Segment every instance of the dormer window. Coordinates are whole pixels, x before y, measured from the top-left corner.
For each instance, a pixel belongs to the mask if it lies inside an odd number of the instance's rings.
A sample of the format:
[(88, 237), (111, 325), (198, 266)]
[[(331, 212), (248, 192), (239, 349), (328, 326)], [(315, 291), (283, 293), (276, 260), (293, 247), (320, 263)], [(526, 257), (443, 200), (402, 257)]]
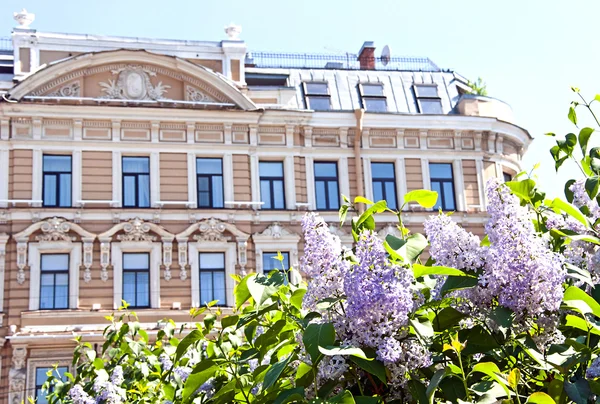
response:
[(441, 98), (439, 97), (438, 90), (436, 85), (430, 85), (418, 84), (414, 86), (415, 94), (417, 101), (420, 113), (425, 114), (443, 114), (441, 102)]
[(328, 84), (324, 82), (303, 82), (303, 88), (305, 96), (306, 107), (313, 110), (318, 111), (325, 111), (331, 109), (330, 95), (329, 91)]
[(386, 98), (382, 84), (359, 84), (359, 88), (362, 102), (362, 106), (366, 111), (373, 112), (387, 112), (387, 103)]

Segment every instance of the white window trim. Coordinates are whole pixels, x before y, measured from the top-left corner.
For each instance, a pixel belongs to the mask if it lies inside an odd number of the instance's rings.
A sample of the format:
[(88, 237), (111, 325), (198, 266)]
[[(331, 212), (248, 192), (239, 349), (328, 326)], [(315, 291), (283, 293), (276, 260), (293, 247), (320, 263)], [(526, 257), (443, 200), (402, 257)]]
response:
[(149, 157), (150, 185), (150, 207), (154, 207), (156, 204), (156, 202), (161, 200), (160, 195), (160, 156), (159, 152), (152, 152)]
[(394, 165), (394, 180), (396, 195), (396, 204), (398, 210), (402, 205), (404, 196), (407, 192), (406, 185), (404, 158), (391, 159), (381, 157), (383, 158), (363, 158), (364, 163), (365, 191), (365, 197), (369, 200), (376, 202), (374, 195), (373, 183), (372, 166), (373, 163), (389, 163)]
[(235, 286), (233, 278), (230, 276), (236, 273), (236, 264), (237, 260), (236, 253), (236, 244), (224, 241), (220, 242), (216, 241), (201, 241), (197, 242), (188, 242), (188, 254), (191, 272), (191, 283), (192, 307), (201, 307), (200, 298), (200, 282), (199, 253), (203, 252), (210, 253), (225, 253), (225, 276), (226, 298), (226, 307), (234, 307), (234, 301), (233, 290)]
[(286, 207), (289, 210), (296, 210), (296, 190), (295, 167), (294, 156), (289, 155), (284, 158), (284, 191), (285, 195)]
[(122, 207), (122, 172), (121, 151), (113, 151), (112, 156), (112, 173), (113, 179), (112, 190), (112, 200), (115, 204), (115, 207)]
[(188, 201), (192, 208), (196, 209), (198, 205), (197, 196), (197, 174), (196, 157), (195, 153), (188, 153), (187, 156), (188, 183)]
[(69, 254), (69, 309), (77, 309), (79, 305), (79, 283), (82, 252), (82, 243), (78, 242), (38, 242), (29, 244), (29, 254), (28, 261), (29, 261), (30, 273), (29, 310), (40, 310), (39, 306), (40, 298), (41, 264), (41, 254)]
[(160, 267), (162, 263), (162, 258), (161, 242), (138, 242), (125, 241), (112, 243), (111, 247), (112, 251), (111, 257), (114, 274), (113, 289), (114, 300), (113, 301), (113, 308), (117, 309), (122, 305), (123, 291), (123, 254), (127, 253), (146, 252), (150, 253), (150, 308), (155, 309), (160, 309)]
[(71, 164), (72, 184), (71, 188), (72, 194), (72, 199), (71, 206), (73, 207), (78, 206), (78, 201), (82, 200), (82, 150), (73, 150), (71, 158)]
[(43, 183), (43, 151), (40, 149), (33, 149), (32, 160), (32, 200), (37, 201), (43, 201), (43, 189), (42, 191)]
[(67, 371), (71, 373), (72, 358), (66, 357), (52, 357), (54, 358), (27, 359), (27, 366), (26, 397), (35, 397), (36, 377), (36, 368), (53, 368), (55, 364), (59, 367), (67, 367)]
[[(462, 159), (448, 160), (428, 160), (421, 160), (423, 161), (427, 161), (427, 166), (428, 188), (425, 188), (431, 190), (431, 179), (429, 171), (429, 163), (438, 164), (438, 163), (445, 164), (451, 164), (453, 180), (455, 201), (455, 212), (466, 212), (466, 202), (464, 190), (464, 180), (462, 166)], [(423, 175), (424, 180), (425, 182), (425, 175)]]
[[(228, 201), (234, 201), (233, 170), (233, 159), (231, 153), (226, 153), (222, 155), (212, 155), (189, 153), (188, 156), (188, 194), (189, 202), (192, 203), (194, 208), (198, 208), (197, 171), (197, 159), (221, 159), (222, 165), (223, 191), (223, 202)], [(227, 208), (228, 207), (225, 203), (223, 207)]]
[(337, 174), (339, 197), (339, 205), (343, 204), (342, 194), (346, 196), (352, 201), (356, 195), (350, 195), (350, 186), (348, 166), (348, 157), (333, 156), (332, 158), (312, 158), (306, 157), (306, 166), (307, 194), (310, 205), (310, 210), (318, 211), (316, 207), (316, 187), (314, 169), (314, 164), (321, 162), (335, 162), (337, 165)]
[[(0, 200), (9, 200), (9, 187), (8, 189), (9, 181), (9, 148), (0, 150)], [(0, 202), (0, 207), (4, 207), (8, 206), (8, 203)]]
[(289, 260), (290, 268), (286, 268), (286, 270), (293, 268), (297, 271), (290, 272), (290, 281), (295, 284), (299, 283), (302, 280), (295, 277), (299, 275), (298, 256), (298, 245), (299, 235), (288, 236), (289, 240), (282, 239), (284, 236), (280, 239), (260, 240), (256, 235), (252, 237), (255, 247), (256, 273), (259, 274), (264, 274), (263, 261), (263, 252), (287, 252), (289, 255)]

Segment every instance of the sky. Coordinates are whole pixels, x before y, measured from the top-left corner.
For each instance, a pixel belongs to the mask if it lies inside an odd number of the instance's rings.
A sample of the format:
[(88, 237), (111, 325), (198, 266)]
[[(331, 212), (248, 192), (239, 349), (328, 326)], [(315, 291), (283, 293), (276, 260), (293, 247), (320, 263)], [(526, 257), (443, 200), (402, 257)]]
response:
[[(24, 7), (37, 16), (31, 27), (40, 31), (217, 41), (225, 39), (224, 26), (232, 22), (242, 26), (241, 39), (245, 40), (250, 51), (313, 52), (358, 52), (364, 41), (374, 41), (379, 54), (384, 45), (390, 45), (392, 56), (427, 56), (442, 68), (452, 69), (472, 80), (481, 76), (486, 83), (489, 95), (504, 101), (512, 106), (518, 125), (527, 129), (534, 138), (524, 159), (523, 168), (529, 170), (537, 163), (542, 163), (537, 170), (542, 188), (551, 196), (563, 196), (562, 185), (568, 178), (578, 178), (578, 170), (572, 165), (556, 173), (548, 151), (555, 140), (543, 135), (551, 131), (562, 137), (569, 132), (579, 131), (567, 119), (569, 103), (576, 98), (570, 86), (580, 87), (583, 95), (592, 99), (600, 90), (600, 53), (595, 48), (600, 36), (597, 19), (600, 14), (600, 2), (593, 0), (521, 0), (517, 1), (445, 0), (412, 1), (398, 0), (302, 0), (295, 2), (283, 0), (168, 0), (0, 0), (0, 36), (8, 36), (15, 23), (12, 13)], [(591, 144), (600, 145), (600, 133), (592, 137)]]

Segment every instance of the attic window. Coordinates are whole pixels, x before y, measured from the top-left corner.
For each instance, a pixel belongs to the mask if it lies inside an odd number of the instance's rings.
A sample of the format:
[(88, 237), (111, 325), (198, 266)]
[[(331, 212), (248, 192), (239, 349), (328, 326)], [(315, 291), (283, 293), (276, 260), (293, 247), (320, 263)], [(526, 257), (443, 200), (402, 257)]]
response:
[(362, 103), (362, 107), (366, 110), (372, 112), (387, 112), (387, 103), (386, 98), (382, 84), (359, 84), (359, 89), (361, 97)]
[(283, 87), (287, 86), (288, 75), (276, 74), (246, 73), (245, 77), (247, 86), (260, 86), (279, 87)]
[(420, 113), (427, 114), (443, 114), (441, 102), (438, 92), (437, 85), (429, 85), (417, 84), (413, 86), (416, 98)]
[(330, 95), (328, 85), (326, 82), (303, 82), (303, 88), (305, 97), (306, 107), (313, 110), (318, 111), (330, 110), (331, 108)]

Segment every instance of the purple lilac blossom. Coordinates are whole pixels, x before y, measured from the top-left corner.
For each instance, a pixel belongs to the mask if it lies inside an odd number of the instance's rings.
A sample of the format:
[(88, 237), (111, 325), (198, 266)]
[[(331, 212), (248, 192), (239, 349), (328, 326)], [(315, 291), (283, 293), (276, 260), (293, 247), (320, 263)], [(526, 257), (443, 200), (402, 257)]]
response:
[(181, 367), (176, 367), (174, 370), (174, 374), (178, 376), (181, 380), (183, 382), (185, 382), (191, 373), (193, 369), (187, 366), (179, 366)]
[(113, 372), (110, 379), (113, 384), (119, 386), (124, 382), (123, 368), (119, 365), (113, 369)]
[(94, 383), (93, 388), (96, 393), (96, 400), (98, 403), (111, 404), (120, 404), (125, 402), (126, 398), (126, 391), (109, 380), (96, 379)]
[(69, 390), (68, 395), (71, 399), (74, 404), (96, 404), (96, 400), (91, 397), (84, 391), (82, 385), (76, 384)]
[(173, 364), (170, 358), (166, 353), (162, 353), (159, 357), (158, 359), (161, 364), (163, 371), (168, 371), (172, 368)]
[(600, 357), (597, 357), (592, 363), (590, 367), (587, 369), (586, 374), (586, 378), (590, 379), (594, 379), (600, 377)]
[(580, 208), (584, 206), (589, 210), (589, 217), (591, 222), (593, 223), (600, 218), (600, 207), (596, 201), (591, 199), (587, 193), (585, 189), (585, 179), (581, 179), (572, 184), (569, 188), (570, 191), (573, 192), (573, 203), (576, 207)]

